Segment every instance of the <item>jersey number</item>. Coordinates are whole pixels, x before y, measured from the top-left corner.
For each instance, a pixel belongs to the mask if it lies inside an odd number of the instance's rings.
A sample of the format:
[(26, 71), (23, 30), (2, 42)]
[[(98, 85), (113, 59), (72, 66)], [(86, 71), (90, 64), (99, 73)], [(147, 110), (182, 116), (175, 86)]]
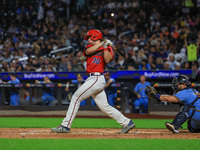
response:
[(99, 64), (100, 63), (100, 59), (95, 57), (94, 56), (92, 63)]

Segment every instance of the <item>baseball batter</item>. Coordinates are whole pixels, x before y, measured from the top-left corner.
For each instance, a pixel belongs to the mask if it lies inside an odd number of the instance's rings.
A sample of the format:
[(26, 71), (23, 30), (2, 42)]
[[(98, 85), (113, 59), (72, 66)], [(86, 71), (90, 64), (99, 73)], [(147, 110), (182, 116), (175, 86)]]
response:
[(131, 120), (127, 118), (121, 113), (117, 110), (108, 104), (107, 97), (104, 90), (106, 84), (105, 79), (103, 75), (105, 65), (111, 61), (113, 60), (113, 51), (111, 47), (112, 43), (110, 40), (108, 40), (102, 41), (102, 34), (99, 30), (95, 29), (92, 30), (88, 31), (86, 37), (85, 35), (84, 39), (88, 40), (89, 44), (85, 47), (83, 54), (86, 56), (87, 64), (87, 73), (89, 77), (87, 79), (83, 85), (79, 88), (77, 90), (73, 95), (66, 116), (63, 120), (61, 125), (55, 128), (51, 129), (52, 132), (61, 133), (69, 133), (71, 128), (72, 123), (78, 111), (80, 104), (81, 101), (88, 98), (92, 96), (97, 105), (100, 109), (102, 111), (112, 118), (116, 120), (121, 126), (122, 124), (123, 129), (117, 133), (127, 133), (132, 129), (136, 126), (135, 125)]

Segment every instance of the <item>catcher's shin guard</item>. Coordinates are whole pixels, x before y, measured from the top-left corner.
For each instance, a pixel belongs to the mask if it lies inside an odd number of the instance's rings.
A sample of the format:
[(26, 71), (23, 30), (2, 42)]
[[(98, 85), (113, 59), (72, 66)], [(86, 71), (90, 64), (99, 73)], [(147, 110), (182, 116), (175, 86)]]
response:
[(187, 120), (189, 117), (189, 115), (188, 115), (190, 107), (187, 105), (185, 105), (182, 109), (176, 116), (172, 123), (173, 124), (175, 129), (178, 130), (185, 121), (187, 121)]

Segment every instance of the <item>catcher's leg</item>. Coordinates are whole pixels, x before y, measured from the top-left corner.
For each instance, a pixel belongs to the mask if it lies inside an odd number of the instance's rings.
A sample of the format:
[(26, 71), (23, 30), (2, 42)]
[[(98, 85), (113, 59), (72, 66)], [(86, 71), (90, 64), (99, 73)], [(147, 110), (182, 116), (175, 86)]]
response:
[(180, 128), (182, 124), (186, 121), (187, 121), (187, 120), (189, 117), (188, 112), (189, 114), (189, 107), (188, 106), (184, 106), (182, 110), (178, 113), (172, 123), (174, 124), (175, 128), (175, 129), (179, 129), (179, 126)]
[(189, 114), (189, 108), (191, 108), (187, 105), (186, 104), (176, 116), (172, 123), (166, 122), (165, 124), (168, 129), (174, 133), (179, 133), (179, 127), (181, 127), (181, 126), (189, 117), (188, 112)]
[(189, 119), (187, 123), (187, 127), (190, 132), (193, 133), (200, 133), (200, 121), (199, 123), (194, 121), (194, 120)]
[(193, 133), (199, 133), (200, 131), (200, 112), (198, 111), (196, 111), (193, 113), (191, 109), (189, 114), (194, 114), (192, 117), (192, 118), (189, 119), (187, 123), (188, 127), (187, 125), (189, 131)]

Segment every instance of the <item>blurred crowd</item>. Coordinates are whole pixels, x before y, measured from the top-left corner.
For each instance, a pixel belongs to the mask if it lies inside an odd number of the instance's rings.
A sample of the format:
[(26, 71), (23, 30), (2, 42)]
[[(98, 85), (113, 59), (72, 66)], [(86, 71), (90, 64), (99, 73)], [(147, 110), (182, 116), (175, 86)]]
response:
[[(51, 71), (84, 71), (86, 67), (86, 60), (82, 53), (87, 43), (83, 38), (87, 31), (95, 28), (101, 30), (104, 36), (112, 41), (116, 48), (122, 51), (126, 55), (125, 59), (115, 53), (114, 61), (108, 64), (106, 70), (160, 70), (165, 69), (169, 70), (190, 69), (198, 70), (200, 63), (199, 55), (200, 45), (200, 0), (100, 0), (93, 0), (2, 0), (0, 3), (0, 68), (1, 72), (22, 71), (36, 71), (40, 72)], [(189, 46), (193, 46), (194, 51), (188, 52)], [(188, 54), (192, 55), (192, 58), (188, 56)]]

